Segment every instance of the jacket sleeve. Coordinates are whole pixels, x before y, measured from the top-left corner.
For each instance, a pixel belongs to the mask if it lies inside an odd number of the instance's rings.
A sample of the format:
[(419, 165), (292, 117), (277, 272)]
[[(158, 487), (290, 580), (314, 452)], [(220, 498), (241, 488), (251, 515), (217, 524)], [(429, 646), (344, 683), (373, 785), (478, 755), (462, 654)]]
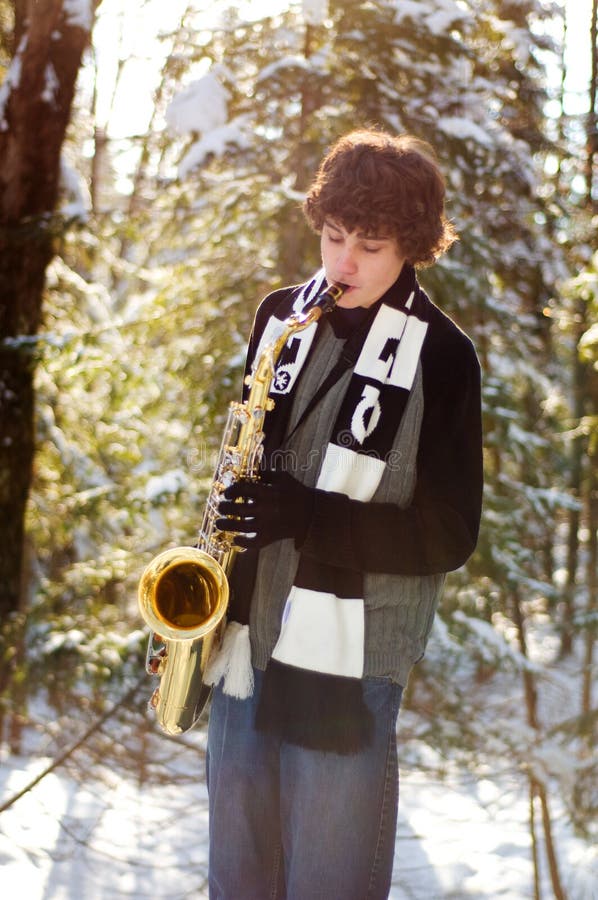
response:
[(329, 565), (369, 572), (380, 572), (409, 575), (425, 575), (451, 571), (464, 564), (476, 546), (481, 512), (483, 479), (480, 368), (474, 348), (469, 340), (459, 331), (460, 339), (445, 345), (431, 346), (422, 361), (424, 385), (424, 410), (417, 457), (416, 485), (411, 503), (404, 509), (393, 503), (355, 501), (344, 495), (316, 490), (314, 514), (301, 552)]

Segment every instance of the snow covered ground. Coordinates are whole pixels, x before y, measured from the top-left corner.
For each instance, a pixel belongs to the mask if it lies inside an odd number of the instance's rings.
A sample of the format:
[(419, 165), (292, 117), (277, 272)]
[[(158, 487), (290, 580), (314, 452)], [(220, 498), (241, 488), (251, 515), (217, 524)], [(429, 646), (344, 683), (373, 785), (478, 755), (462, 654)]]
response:
[[(83, 772), (71, 763), (51, 774), (0, 815), (0, 873), (4, 896), (20, 895), (26, 900), (86, 900), (206, 898), (207, 798), (202, 776), (201, 752), (185, 757), (197, 770), (197, 780), (141, 786), (128, 774), (97, 763)], [(401, 770), (400, 814), (391, 900), (443, 900), (447, 898), (499, 898), (521, 900), (533, 897), (527, 798), (516, 784), (457, 772), (444, 781), (416, 767)], [(0, 800), (7, 801), (48, 765), (49, 759), (4, 758), (0, 775)], [(592, 859), (570, 858), (563, 869), (575, 874), (568, 879), (569, 900), (593, 900), (598, 897), (598, 884), (591, 880)], [(559, 847), (567, 854), (576, 850), (559, 834)], [(544, 898), (553, 896), (547, 883)]]

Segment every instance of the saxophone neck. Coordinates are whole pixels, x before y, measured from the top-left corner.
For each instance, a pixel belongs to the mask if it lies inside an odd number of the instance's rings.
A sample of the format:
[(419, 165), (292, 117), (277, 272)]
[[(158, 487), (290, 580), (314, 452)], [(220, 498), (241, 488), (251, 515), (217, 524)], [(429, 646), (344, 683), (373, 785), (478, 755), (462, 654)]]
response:
[(347, 285), (337, 282), (333, 282), (324, 289), (316, 298), (312, 307), (317, 309), (321, 310), (320, 315), (331, 311), (336, 305), (344, 293), (347, 289)]
[(265, 347), (260, 357), (254, 361), (254, 365), (251, 375), (247, 377), (246, 383), (258, 392), (267, 395), (280, 353), (291, 336), (297, 332), (304, 330), (334, 308), (343, 293), (347, 290), (347, 286), (340, 283), (332, 283), (322, 290), (308, 308), (289, 317), (283, 324), (282, 329), (273, 342)]
[(334, 308), (344, 292), (347, 290), (347, 286), (340, 283), (332, 283), (325, 288), (318, 294), (313, 302), (307, 309), (291, 318), (290, 323), (296, 321), (299, 327), (305, 327), (315, 321), (317, 321), (325, 314), (329, 312)]

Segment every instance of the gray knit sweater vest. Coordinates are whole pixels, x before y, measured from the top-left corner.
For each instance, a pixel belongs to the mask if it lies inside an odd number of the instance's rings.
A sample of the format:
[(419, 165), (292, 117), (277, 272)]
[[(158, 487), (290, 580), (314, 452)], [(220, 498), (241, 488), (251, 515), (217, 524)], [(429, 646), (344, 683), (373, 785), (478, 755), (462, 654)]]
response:
[[(364, 574), (365, 628), (365, 650), (364, 677), (387, 677), (405, 686), (413, 666), (423, 655), (445, 579), (445, 574), (418, 576), (368, 572)], [(260, 552), (250, 615), (250, 628), (253, 665), (265, 670), (279, 635), (282, 612), (296, 572), (299, 556), (292, 540), (282, 540), (267, 546)], [(280, 448), (280, 456), (285, 468), (300, 481), (310, 486), (315, 486), (329, 436), (352, 373), (348, 369)], [(386, 468), (372, 501), (397, 503), (402, 508), (409, 506), (415, 486), (417, 451), (423, 411), (423, 389), (420, 363), (400, 427), (396, 435)], [(288, 430), (289, 435), (305, 407), (338, 358), (345, 341), (336, 337), (329, 323), (323, 319), (321, 336), (302, 375), (300, 388), (293, 404)]]

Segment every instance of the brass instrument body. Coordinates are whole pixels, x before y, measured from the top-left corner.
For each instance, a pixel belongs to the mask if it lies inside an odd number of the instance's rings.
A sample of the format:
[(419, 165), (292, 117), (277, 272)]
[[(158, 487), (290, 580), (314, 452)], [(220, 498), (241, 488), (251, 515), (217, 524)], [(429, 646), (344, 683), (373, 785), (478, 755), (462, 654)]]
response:
[(176, 547), (163, 552), (153, 559), (143, 572), (139, 585), (138, 598), (141, 615), (151, 630), (146, 659), (147, 672), (161, 677), (150, 701), (162, 731), (172, 735), (181, 734), (196, 724), (210, 696), (211, 688), (203, 683), (202, 676), (214, 644), (219, 640), (229, 600), (228, 575), (238, 548), (233, 545), (234, 534), (220, 531), (215, 527), (221, 495), (228, 486), (241, 479), (258, 479), (264, 439), (264, 419), (275, 404), (269, 394), (278, 358), (289, 338), (310, 325), (332, 309), (346, 288), (334, 283), (322, 291), (307, 312), (289, 317), (281, 326), (281, 331), (274, 341), (263, 349), (246, 379), (249, 390), (246, 401), (230, 403), (228, 417), (196, 547)]

